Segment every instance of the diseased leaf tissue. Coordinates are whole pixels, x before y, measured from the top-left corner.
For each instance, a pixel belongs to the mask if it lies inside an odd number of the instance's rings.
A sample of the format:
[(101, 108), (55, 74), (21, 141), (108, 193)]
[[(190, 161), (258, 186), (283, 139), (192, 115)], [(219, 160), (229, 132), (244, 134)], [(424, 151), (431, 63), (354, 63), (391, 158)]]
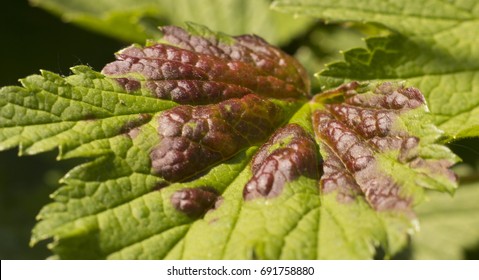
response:
[(453, 191), (456, 186), (456, 176), (448, 169), (458, 160), (447, 148), (436, 143), (442, 133), (429, 121), (425, 101), (420, 91), (397, 83), (370, 84), (353, 82), (311, 98), (306, 72), (296, 60), (256, 36), (248, 35), (233, 37), (212, 32), (202, 26), (190, 25), (187, 30), (171, 26), (161, 28), (164, 35), (160, 42), (150, 42), (144, 47), (135, 45), (120, 51), (115, 61), (105, 66), (101, 74), (86, 67), (76, 67), (72, 76), (63, 78), (48, 72), (22, 80), (23, 87), (6, 87), (1, 89), (0, 149), (20, 146), (20, 153), (32, 154), (60, 147), (60, 157), (94, 157), (93, 161), (75, 169), (62, 180), (65, 184), (54, 196), (55, 202), (45, 207), (39, 215), (41, 219), (34, 231), (32, 242), (53, 237), (51, 248), (58, 258), (294, 258), (303, 259), (326, 258), (372, 258), (376, 247), (382, 247), (389, 256), (402, 247), (415, 219), (413, 206), (419, 202), (424, 188)]

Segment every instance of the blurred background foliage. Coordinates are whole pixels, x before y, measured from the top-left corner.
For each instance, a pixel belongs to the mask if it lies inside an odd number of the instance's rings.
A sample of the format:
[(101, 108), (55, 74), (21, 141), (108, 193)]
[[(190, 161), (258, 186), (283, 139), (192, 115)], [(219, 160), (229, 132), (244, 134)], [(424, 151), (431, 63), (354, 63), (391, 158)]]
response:
[[(2, 40), (0, 47), (0, 57), (1, 65), (0, 86), (18, 84), (18, 79), (45, 69), (65, 75), (70, 74), (69, 67), (80, 64), (86, 64), (99, 71), (104, 65), (112, 60), (115, 52), (132, 43), (142, 43), (148, 38), (157, 38), (161, 36), (156, 26), (170, 24), (182, 25), (185, 20), (200, 23), (213, 29), (236, 35), (246, 33), (258, 34), (298, 58), (309, 71), (313, 84), (312, 93), (321, 91), (313, 76), (323, 69), (325, 64), (342, 59), (341, 51), (364, 46), (362, 38), (368, 35), (378, 35), (381, 31), (371, 26), (347, 24), (328, 24), (308, 18), (299, 18), (293, 15), (285, 15), (269, 10), (269, 0), (93, 0), (31, 0), (7, 0), (0, 11), (0, 25)], [(479, 259), (479, 139), (468, 139), (451, 143), (450, 146), (464, 161), (455, 168), (462, 183), (454, 198), (446, 194), (430, 193), (428, 201), (417, 207), (422, 230), (412, 239), (411, 245), (397, 258), (428, 259)], [(44, 242), (31, 249), (28, 244), (35, 217), (42, 206), (50, 202), (49, 196), (58, 186), (58, 180), (69, 170), (83, 160), (57, 162), (55, 158), (57, 151), (39, 155), (19, 158), (16, 149), (0, 153), (0, 259), (44, 259), (50, 255)]]

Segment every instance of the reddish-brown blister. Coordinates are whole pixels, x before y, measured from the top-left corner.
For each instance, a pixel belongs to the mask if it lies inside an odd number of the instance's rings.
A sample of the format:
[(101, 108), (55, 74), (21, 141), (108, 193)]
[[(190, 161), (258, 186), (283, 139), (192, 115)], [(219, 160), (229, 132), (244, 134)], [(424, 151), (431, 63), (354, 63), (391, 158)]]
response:
[(248, 64), (252, 64), (263, 72), (268, 73), (280, 79), (292, 84), (306, 93), (309, 91), (309, 82), (306, 72), (296, 59), (286, 54), (279, 49), (269, 44), (260, 37), (253, 35), (243, 35), (232, 37), (231, 42), (224, 42), (214, 37), (204, 37), (192, 35), (183, 29), (175, 26), (168, 26), (160, 28), (164, 34), (163, 39), (172, 44), (188, 50), (203, 54), (210, 55), (227, 60), (240, 61)]
[(154, 147), (150, 154), (152, 162), (153, 172), (170, 181), (176, 181), (184, 179), (204, 170), (212, 165), (230, 157), (245, 148), (257, 144), (266, 139), (283, 120), (282, 109), (269, 100), (261, 98), (255, 95), (248, 95), (240, 99), (232, 99), (211, 105), (197, 106), (182, 105), (163, 112), (158, 119), (158, 132), (160, 136), (160, 143)]
[(146, 88), (152, 91), (158, 98), (163, 99), (172, 100), (181, 104), (195, 104), (200, 105), (214, 103), (233, 98), (240, 98), (246, 95), (255, 93), (253, 91), (243, 86), (214, 81), (188, 80), (162, 80), (158, 81), (147, 81), (145, 84)]
[[(243, 192), (243, 196), (246, 201), (258, 197), (262, 197), (269, 198), (277, 196), (282, 192), (284, 186), (287, 182), (291, 182), (301, 176), (305, 176), (314, 179), (319, 179), (319, 173), (317, 151), (317, 147), (312, 137), (300, 126), (296, 124), (289, 124), (284, 127), (279, 129), (260, 149), (254, 158), (251, 165), (253, 176), (245, 186)], [(275, 145), (279, 146), (274, 150)]]
[(309, 81), (303, 67), (293, 58), (267, 43), (257, 36), (249, 35), (230, 37), (227, 43), (219, 40), (212, 36), (206, 38), (194, 35), (178, 27), (170, 26), (161, 28), (164, 34), (163, 41), (170, 44), (160, 43), (145, 47), (131, 46), (123, 50), (116, 55), (117, 60), (106, 65), (102, 70), (103, 74), (116, 78), (119, 84), (124, 87), (126, 91), (133, 92), (143, 88), (150, 92), (158, 98), (170, 100), (183, 104), (207, 104), (219, 102), (231, 98), (238, 98), (253, 93), (266, 97), (283, 98), (303, 98), (309, 95)]
[(411, 87), (399, 87), (393, 83), (386, 82), (381, 84), (376, 87), (373, 93), (365, 95), (359, 94), (359, 96), (355, 90), (359, 87), (359, 83), (355, 82), (352, 82), (338, 89), (343, 90), (346, 97), (345, 103), (355, 106), (374, 109), (383, 109), (400, 110), (405, 109), (405, 110), (417, 108), (425, 104), (425, 100), (423, 95), (418, 89)]
[(418, 167), (434, 169), (434, 172), (448, 177), (454, 182), (453, 174), (448, 168), (455, 162), (448, 160), (430, 160), (422, 159), (418, 153), (420, 138), (410, 134), (405, 128), (398, 127), (396, 122), (404, 113), (422, 106), (425, 110), (425, 102), (421, 93), (416, 88), (405, 88), (396, 84), (386, 83), (379, 85), (371, 92), (360, 93), (356, 90), (361, 86), (356, 82), (352, 82), (327, 93), (335, 95), (340, 94), (345, 98), (341, 102), (324, 105), (324, 109), (316, 110), (313, 114), (313, 124), (316, 136), (319, 140), (324, 160), (324, 173), (320, 181), (320, 185), (322, 193), (338, 192), (338, 200), (345, 202), (352, 201), (358, 196), (364, 196), (367, 202), (376, 210), (400, 209), (409, 211), (412, 205), (412, 197), (401, 191), (401, 184), (382, 169), (381, 164), (377, 159), (379, 154), (389, 153), (390, 155), (397, 154), (396, 161), (413, 169)]
[(186, 188), (176, 191), (171, 197), (171, 202), (174, 208), (179, 211), (185, 214), (191, 218), (198, 218), (202, 216), (209, 210), (213, 209), (216, 203), (220, 200), (220, 196), (218, 192), (213, 188), (209, 187), (198, 187), (196, 188)]
[(323, 164), (323, 174), (321, 178), (321, 189), (322, 193), (326, 194), (334, 191), (338, 191), (337, 197), (339, 201), (344, 202), (349, 202), (354, 200), (357, 196), (361, 194), (361, 190), (359, 186), (356, 182), (351, 173), (346, 170), (342, 164), (341, 160), (330, 150), (328, 146), (324, 145), (323, 144), (322, 149), (324, 149), (324, 154), (327, 154), (326, 160)]

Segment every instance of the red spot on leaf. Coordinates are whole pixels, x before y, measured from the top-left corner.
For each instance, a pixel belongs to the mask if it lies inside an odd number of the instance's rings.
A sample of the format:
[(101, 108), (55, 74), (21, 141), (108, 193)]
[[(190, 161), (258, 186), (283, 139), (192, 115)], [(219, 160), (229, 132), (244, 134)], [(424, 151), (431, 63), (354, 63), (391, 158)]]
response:
[(284, 98), (301, 98), (309, 95), (309, 82), (306, 71), (297, 61), (277, 48), (273, 47), (257, 36), (246, 35), (235, 37), (230, 37), (232, 44), (225, 44), (212, 37), (205, 38), (191, 34), (180, 28), (171, 26), (162, 28), (164, 35), (163, 40), (172, 44), (157, 44), (146, 47), (130, 46), (116, 55), (117, 60), (108, 64), (103, 68), (102, 73), (116, 79), (119, 84), (129, 92), (137, 90), (141, 87), (140, 80), (145, 82), (143, 86), (159, 98), (172, 100), (182, 104), (206, 104), (218, 102), (232, 98), (239, 98), (252, 93), (267, 97)]
[[(317, 147), (313, 139), (305, 132), (303, 128), (295, 124), (289, 124), (276, 132), (261, 148), (254, 158), (252, 164), (253, 177), (246, 185), (243, 192), (243, 196), (246, 201), (257, 197), (275, 197), (281, 193), (285, 183), (290, 182), (301, 176), (304, 176), (315, 179), (319, 178), (318, 169)], [(271, 151), (274, 146), (279, 144), (279, 147)]]
[(178, 181), (189, 177), (217, 163), (234, 155), (242, 149), (255, 144), (265, 139), (283, 120), (282, 110), (272, 102), (254, 95), (249, 95), (239, 99), (231, 99), (214, 105), (198, 106), (194, 107), (185, 105), (168, 110), (161, 114), (158, 120), (158, 131), (161, 139), (159, 144), (154, 148), (150, 154), (153, 169), (155, 173), (170, 181)]
[(171, 197), (171, 202), (174, 208), (182, 212), (192, 218), (198, 218), (202, 216), (209, 210), (215, 207), (216, 202), (219, 201), (220, 197), (218, 193), (214, 188), (208, 187), (199, 187), (195, 188), (186, 188), (176, 191)]
[(395, 123), (402, 114), (408, 111), (425, 105), (424, 97), (416, 88), (405, 88), (392, 83), (384, 83), (378, 86), (371, 92), (364, 92), (359, 83), (354, 82), (325, 93), (334, 95), (343, 94), (344, 100), (340, 103), (327, 104), (324, 109), (315, 111), (313, 115), (313, 122), (316, 135), (321, 141), (320, 147), (324, 156), (324, 173), (320, 181), (321, 191), (325, 193), (337, 191), (339, 201), (349, 202), (358, 196), (364, 196), (367, 202), (374, 208), (378, 210), (399, 209), (411, 211), (412, 198), (401, 192), (401, 185), (390, 175), (385, 173), (375, 157), (381, 153), (397, 151), (397, 162), (417, 170), (421, 168), (437, 174), (444, 175), (454, 182), (455, 178), (449, 168), (453, 162), (446, 160), (430, 160), (420, 158), (418, 152), (420, 139), (402, 128), (395, 127)]

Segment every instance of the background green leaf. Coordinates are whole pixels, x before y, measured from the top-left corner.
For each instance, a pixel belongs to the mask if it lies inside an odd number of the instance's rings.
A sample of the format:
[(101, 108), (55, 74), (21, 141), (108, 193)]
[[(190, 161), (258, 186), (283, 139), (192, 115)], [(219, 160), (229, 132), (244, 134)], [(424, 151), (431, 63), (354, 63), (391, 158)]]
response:
[(213, 30), (221, 31), (230, 34), (243, 34), (254, 33), (266, 39), (271, 43), (279, 45), (287, 43), (296, 36), (304, 32), (313, 23), (312, 19), (304, 17), (296, 17), (269, 10), (270, 0), (177, 0), (173, 1), (165, 0), (76, 0), (72, 1), (52, 0), (31, 0), (32, 3), (60, 15), (64, 20), (76, 23), (93, 30), (128, 41), (142, 43), (147, 39), (157, 38), (161, 35), (157, 27), (163, 25), (183, 25), (185, 21), (189, 21), (206, 25)]
[(429, 107), (435, 118), (435, 123), (445, 131), (450, 140), (468, 137), (479, 136), (479, 89), (474, 85), (479, 84), (479, 51), (476, 47), (479, 43), (479, 10), (474, 0), (462, 1), (444, 1), (434, 0), (417, 2), (413, 0), (391, 1), (366, 0), (350, 1), (279, 0), (274, 3), (277, 10), (292, 13), (304, 14), (333, 21), (362, 22), (372, 23), (388, 28), (392, 34), (388, 36), (367, 38), (367, 49), (353, 49), (344, 53), (344, 62), (333, 63), (325, 70), (318, 74), (322, 87), (329, 88), (350, 80), (405, 80), (410, 84), (421, 89), (427, 98)]
[(479, 213), (479, 183), (463, 184), (453, 197), (444, 196), (437, 193), (428, 193), (428, 201), (421, 205), (417, 209), (419, 218), (421, 221), (421, 228), (417, 235), (412, 239), (412, 255), (414, 259), (461, 259), (466, 258), (477, 259), (479, 250)]

